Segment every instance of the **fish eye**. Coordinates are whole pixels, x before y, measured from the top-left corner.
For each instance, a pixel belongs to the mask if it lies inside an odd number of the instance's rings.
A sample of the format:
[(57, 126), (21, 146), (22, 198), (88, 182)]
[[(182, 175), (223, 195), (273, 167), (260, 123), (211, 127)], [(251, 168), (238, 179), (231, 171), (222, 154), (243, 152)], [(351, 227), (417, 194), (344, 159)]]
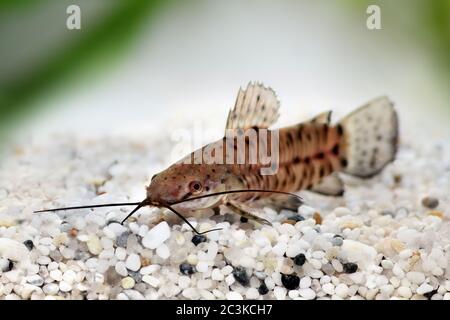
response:
[(189, 184), (189, 188), (191, 193), (194, 194), (202, 191), (203, 187), (201, 183), (202, 182), (196, 181), (191, 181)]

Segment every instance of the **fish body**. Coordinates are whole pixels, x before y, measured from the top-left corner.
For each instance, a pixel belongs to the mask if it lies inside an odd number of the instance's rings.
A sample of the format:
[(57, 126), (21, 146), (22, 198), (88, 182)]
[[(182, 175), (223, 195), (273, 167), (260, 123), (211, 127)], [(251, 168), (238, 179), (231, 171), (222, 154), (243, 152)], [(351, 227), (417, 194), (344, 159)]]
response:
[[(235, 106), (228, 115), (225, 138), (206, 145), (190, 154), (153, 177), (147, 189), (148, 202), (152, 204), (170, 205), (196, 197), (234, 190), (252, 190), (256, 189), (289, 192), (309, 190), (328, 195), (339, 196), (344, 192), (344, 186), (337, 173), (342, 172), (364, 178), (372, 176), (380, 171), (395, 158), (398, 136), (398, 119), (392, 103), (385, 97), (378, 98), (359, 108), (335, 124), (331, 124), (331, 112), (324, 112), (310, 120), (299, 124), (275, 130), (268, 129), (278, 118), (279, 103), (273, 90), (262, 85), (250, 83), (245, 90), (239, 90)], [(223, 194), (176, 204), (179, 208), (185, 212), (229, 203), (241, 211), (241, 204), (266, 203), (286, 203), (286, 197), (269, 193), (247, 192), (243, 193)], [(269, 174), (262, 172), (265, 167), (275, 169)]]

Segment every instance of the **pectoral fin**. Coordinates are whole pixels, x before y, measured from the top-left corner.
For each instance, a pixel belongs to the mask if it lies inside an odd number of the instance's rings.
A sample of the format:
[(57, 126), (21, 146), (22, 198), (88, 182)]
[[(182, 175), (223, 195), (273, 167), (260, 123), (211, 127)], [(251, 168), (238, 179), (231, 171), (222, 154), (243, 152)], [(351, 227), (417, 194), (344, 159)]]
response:
[(290, 196), (284, 195), (272, 195), (272, 196), (257, 201), (257, 203), (261, 206), (267, 206), (273, 209), (278, 212), (279, 212), (284, 209), (287, 210), (297, 212), (298, 208), (302, 205), (303, 202), (298, 198)]
[(256, 222), (267, 225), (271, 225), (271, 223), (267, 220), (260, 217), (251, 212), (252, 208), (248, 207), (241, 203), (232, 200), (228, 200), (226, 204), (229, 207), (236, 213), (245, 218), (256, 221)]

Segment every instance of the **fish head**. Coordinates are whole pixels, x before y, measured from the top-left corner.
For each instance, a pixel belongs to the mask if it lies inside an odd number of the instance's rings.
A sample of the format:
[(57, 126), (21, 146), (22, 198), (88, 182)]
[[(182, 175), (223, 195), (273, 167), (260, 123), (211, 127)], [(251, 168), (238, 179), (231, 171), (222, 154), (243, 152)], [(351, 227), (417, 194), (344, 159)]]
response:
[(184, 201), (185, 200), (197, 197), (225, 191), (230, 185), (232, 176), (225, 166), (217, 165), (195, 164), (176, 163), (165, 170), (153, 176), (149, 186), (147, 188), (147, 199), (150, 204), (164, 206), (175, 204), (180, 201), (184, 202), (178, 204), (177, 208), (192, 210), (206, 208), (213, 206), (222, 200), (223, 195), (213, 196), (203, 198), (190, 201)]

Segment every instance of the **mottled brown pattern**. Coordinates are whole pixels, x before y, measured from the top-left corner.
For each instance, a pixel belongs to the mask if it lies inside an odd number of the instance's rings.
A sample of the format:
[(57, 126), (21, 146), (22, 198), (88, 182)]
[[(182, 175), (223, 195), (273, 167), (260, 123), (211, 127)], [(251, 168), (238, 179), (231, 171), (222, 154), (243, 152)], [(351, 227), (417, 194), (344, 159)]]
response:
[[(279, 151), (280, 157), (279, 161), (280, 165), (277, 174), (264, 176), (260, 174), (261, 164), (249, 165), (248, 143), (245, 152), (246, 164), (240, 165), (231, 165), (230, 169), (233, 174), (242, 178), (247, 189), (260, 189), (293, 192), (309, 188), (318, 183), (326, 176), (341, 169), (341, 160), (344, 154), (345, 145), (341, 142), (340, 136), (342, 133), (338, 128), (321, 123), (307, 122), (299, 125), (283, 128), (279, 130)], [(257, 195), (255, 194), (242, 194), (233, 196), (242, 200), (247, 200)], [(271, 196), (269, 194), (257, 194), (261, 197)], [(237, 154), (235, 154), (235, 161), (237, 158)]]

